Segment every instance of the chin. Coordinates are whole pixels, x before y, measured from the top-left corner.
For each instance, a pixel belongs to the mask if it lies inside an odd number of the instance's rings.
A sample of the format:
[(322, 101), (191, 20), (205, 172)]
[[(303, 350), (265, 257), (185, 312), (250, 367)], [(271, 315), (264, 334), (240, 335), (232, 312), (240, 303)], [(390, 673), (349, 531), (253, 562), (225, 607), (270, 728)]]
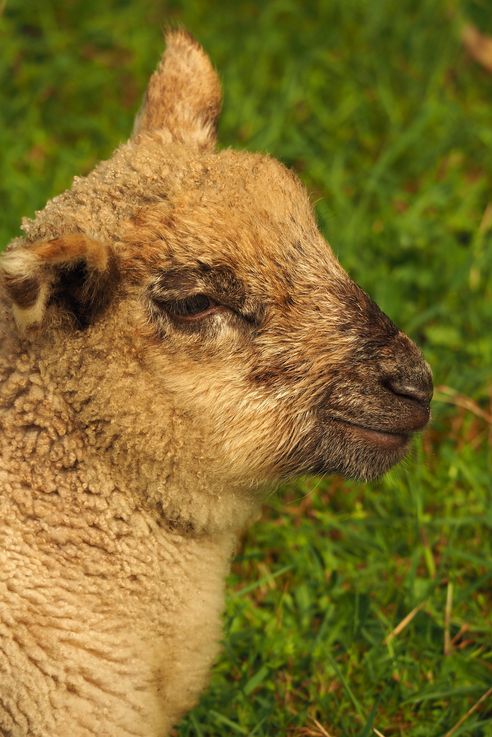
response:
[(371, 481), (380, 477), (407, 455), (410, 446), (412, 434), (408, 432), (381, 431), (344, 422), (337, 421), (317, 433), (317, 438), (311, 438), (302, 449), (298, 445), (290, 460), (286, 475), (290, 477), (300, 474), (338, 474), (347, 478), (364, 481)]
[(371, 481), (380, 477), (405, 457), (408, 451), (409, 440), (404, 445), (390, 450), (382, 451), (368, 446), (351, 447), (338, 454), (329, 453), (326, 457), (322, 458), (313, 466), (309, 469), (312, 474), (339, 474), (347, 478), (363, 481)]

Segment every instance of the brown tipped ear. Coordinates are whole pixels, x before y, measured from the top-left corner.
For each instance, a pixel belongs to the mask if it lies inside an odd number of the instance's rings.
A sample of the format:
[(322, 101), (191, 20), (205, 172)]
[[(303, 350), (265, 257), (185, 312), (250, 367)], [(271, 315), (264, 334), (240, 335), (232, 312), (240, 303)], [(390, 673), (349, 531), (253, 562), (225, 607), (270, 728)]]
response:
[(86, 328), (106, 306), (114, 293), (119, 277), (116, 257), (108, 245), (93, 240), (82, 234), (70, 234), (57, 238), (16, 247), (0, 256), (0, 272), (7, 293), (11, 300), (14, 317), (18, 326), (22, 331), (43, 321), (48, 304), (56, 304), (73, 316), (79, 328)]
[(195, 144), (201, 147), (211, 147), (215, 144), (217, 123), (221, 105), (221, 91), (219, 79), (207, 55), (195, 39), (184, 30), (170, 32), (166, 34), (166, 49), (158, 67), (150, 79), (143, 106), (135, 121), (134, 134), (152, 130), (167, 129), (174, 140), (185, 143)]

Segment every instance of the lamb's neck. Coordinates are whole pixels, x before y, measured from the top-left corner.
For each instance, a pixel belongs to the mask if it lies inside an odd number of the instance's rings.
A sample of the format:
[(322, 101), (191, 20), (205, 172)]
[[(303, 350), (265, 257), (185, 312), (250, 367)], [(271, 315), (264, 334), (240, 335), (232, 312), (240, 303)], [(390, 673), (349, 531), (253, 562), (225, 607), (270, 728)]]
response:
[[(21, 664), (16, 643), (0, 653), (0, 688), (4, 697), (0, 710), (0, 733), (4, 726), (3, 705), (7, 710), (11, 734), (23, 734), (32, 722), (42, 737), (94, 737), (101, 734), (117, 734), (123, 737), (155, 737), (166, 734), (172, 722), (191, 707), (204, 685), (220, 639), (224, 583), (236, 538), (232, 531), (212, 535), (171, 524), (145, 497), (146, 490), (141, 488), (138, 493), (119, 484), (103, 454), (89, 445), (66, 411), (52, 423), (46, 420), (59, 400), (41, 391), (32, 371), (29, 381), (16, 380), (11, 386), (18, 411), (0, 414), (2, 424), (0, 466), (0, 545), (4, 586), (0, 586), (0, 627), (5, 614), (9, 627), (24, 644)], [(16, 689), (10, 701), (9, 680), (3, 685), (2, 662), (15, 674)], [(36, 713), (18, 712), (18, 701), (35, 706)]]
[(35, 732), (42, 737), (93, 737), (104, 734), (138, 737), (157, 737), (167, 733), (172, 722), (193, 705), (205, 682), (220, 639), (224, 582), (238, 533), (256, 507), (247, 496), (199, 473), (192, 445), (176, 435), (169, 447), (151, 442), (155, 424), (140, 421), (137, 401), (133, 405), (123, 391), (112, 401), (126, 404), (121, 425), (115, 427), (105, 411), (104, 398), (95, 406), (97, 376), (77, 390), (86, 374), (55, 355), (40, 361), (36, 351), (19, 345), (0, 354), (0, 545), (2, 574), (0, 584), (0, 627), (15, 633), (15, 640), (2, 640), (0, 656), (0, 728), (14, 735)]
[[(9, 521), (0, 530), (0, 548), (2, 552), (2, 577), (7, 586), (0, 586), (0, 627), (5, 614), (9, 627), (23, 645), (21, 664), (18, 648), (6, 641), (6, 652), (0, 652), (0, 688), (12, 723), (12, 734), (24, 734), (21, 728), (27, 718), (43, 737), (64, 737), (68, 732), (75, 737), (116, 734), (126, 737), (157, 737), (166, 733), (174, 721), (193, 705), (205, 683), (220, 640), (224, 585), (234, 542), (231, 536), (189, 538), (156, 522), (154, 515), (131, 507), (116, 488), (118, 514), (102, 495), (86, 496), (87, 508), (59, 504), (62, 497), (37, 491), (30, 501), (24, 488), (2, 479), (1, 518)], [(2, 686), (2, 661), (15, 675), (16, 690), (11, 696)], [(17, 712), (19, 702), (33, 705), (36, 713)], [(0, 733), (3, 715), (0, 705)]]

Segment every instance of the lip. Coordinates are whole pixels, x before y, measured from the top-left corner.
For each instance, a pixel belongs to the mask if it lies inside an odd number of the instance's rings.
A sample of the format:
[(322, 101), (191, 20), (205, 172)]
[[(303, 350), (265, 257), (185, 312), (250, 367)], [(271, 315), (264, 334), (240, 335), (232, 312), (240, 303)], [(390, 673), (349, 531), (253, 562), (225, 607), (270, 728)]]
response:
[(380, 430), (355, 423), (350, 421), (337, 418), (337, 421), (348, 426), (352, 431), (365, 440), (371, 443), (387, 449), (394, 449), (401, 448), (409, 442), (411, 436), (411, 432), (393, 432), (385, 430)]

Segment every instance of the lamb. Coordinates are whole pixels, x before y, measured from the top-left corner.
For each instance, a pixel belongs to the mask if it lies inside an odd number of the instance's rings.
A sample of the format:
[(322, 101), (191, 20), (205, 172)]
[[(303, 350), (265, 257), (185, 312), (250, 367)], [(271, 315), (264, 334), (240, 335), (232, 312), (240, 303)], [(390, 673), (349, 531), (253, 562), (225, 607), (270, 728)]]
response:
[(14, 240), (1, 260), (0, 529), (0, 734), (13, 737), (162, 737), (195, 702), (203, 689), (218, 649), (225, 577), (240, 534), (256, 518), (268, 485), (300, 473), (339, 473), (367, 480), (382, 474), (406, 454), (411, 435), (427, 424), (432, 387), (431, 373), (419, 350), (345, 273), (317, 229), (307, 195), (295, 175), (268, 156), (215, 149), (215, 133), (221, 100), (219, 80), (203, 49), (184, 31), (169, 32), (165, 54), (151, 80), (130, 141), (23, 225), (24, 236)]

